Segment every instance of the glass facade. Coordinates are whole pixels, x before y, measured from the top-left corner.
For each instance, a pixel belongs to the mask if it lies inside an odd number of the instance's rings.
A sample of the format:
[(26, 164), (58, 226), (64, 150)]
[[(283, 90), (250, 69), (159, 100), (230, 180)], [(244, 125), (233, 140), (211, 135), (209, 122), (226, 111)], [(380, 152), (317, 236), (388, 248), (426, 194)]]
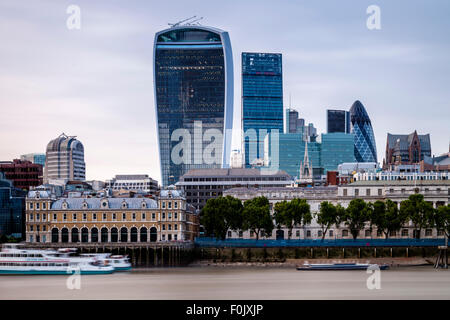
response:
[[(275, 128), (281, 134), (283, 131), (283, 96), (282, 73), (282, 55), (269, 53), (251, 53), (243, 52), (242, 57), (242, 128), (244, 132), (243, 140), (245, 153), (245, 163), (248, 167), (256, 158), (261, 159), (264, 157), (264, 139), (266, 134)], [(253, 135), (248, 131), (251, 129), (255, 130)]]
[(374, 134), (370, 119), (364, 107), (360, 101), (356, 101), (352, 106), (350, 110), (351, 126), (351, 133), (353, 133), (355, 137), (354, 152), (355, 157), (357, 162), (377, 162), (377, 155)]
[(348, 111), (342, 110), (327, 110), (327, 133), (341, 132), (346, 133), (350, 133), (350, 114)]
[(337, 170), (338, 165), (347, 162), (355, 162), (354, 151), (354, 144), (355, 138), (353, 134), (339, 133), (329, 133), (327, 134), (322, 134), (321, 139), (322, 139), (321, 148), (321, 156), (322, 166), (324, 170), (324, 174), (330, 170)]
[(3, 175), (0, 173), (0, 235), (14, 236), (14, 237), (18, 238), (22, 237), (22, 233), (24, 229), (24, 220), (23, 220), (25, 209), (25, 202), (26, 192), (13, 187), (11, 181), (3, 179)]
[[(201, 27), (179, 27), (163, 31), (156, 35), (154, 65), (156, 109), (157, 113), (162, 184), (165, 186), (176, 183), (183, 174), (194, 168), (215, 168), (220, 167), (227, 163), (230, 155), (231, 143), (227, 138), (226, 129), (231, 131), (232, 121), (232, 104), (233, 86), (231, 48), (227, 33), (217, 29)], [(172, 152), (176, 146), (181, 144), (188, 147), (175, 154), (182, 157), (182, 161), (173, 159)], [(204, 132), (219, 133), (224, 137), (221, 141), (216, 141)], [(204, 153), (208, 150), (213, 161), (205, 161)], [(191, 140), (184, 142), (184, 136)], [(216, 147), (208, 149), (208, 145)], [(182, 139), (179, 134), (184, 134)]]

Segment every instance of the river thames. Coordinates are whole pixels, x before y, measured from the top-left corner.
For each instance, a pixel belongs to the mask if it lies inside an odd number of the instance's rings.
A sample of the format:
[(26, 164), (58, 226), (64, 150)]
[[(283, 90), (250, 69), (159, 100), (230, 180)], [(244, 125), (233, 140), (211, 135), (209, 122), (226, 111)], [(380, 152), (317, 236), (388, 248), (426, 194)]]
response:
[(235, 300), (252, 299), (399, 299), (450, 299), (450, 270), (435, 270), (431, 266), (419, 267), (394, 268), (380, 272), (381, 289), (367, 289), (367, 279), (372, 275), (362, 271), (299, 271), (290, 268), (254, 267), (239, 268), (235, 267), (191, 267), (138, 270), (108, 275), (82, 275), (80, 281), (80, 289), (68, 289), (66, 283), (69, 276), (0, 276), (0, 299), (112, 299), (200, 299), (204, 300), (215, 299)]

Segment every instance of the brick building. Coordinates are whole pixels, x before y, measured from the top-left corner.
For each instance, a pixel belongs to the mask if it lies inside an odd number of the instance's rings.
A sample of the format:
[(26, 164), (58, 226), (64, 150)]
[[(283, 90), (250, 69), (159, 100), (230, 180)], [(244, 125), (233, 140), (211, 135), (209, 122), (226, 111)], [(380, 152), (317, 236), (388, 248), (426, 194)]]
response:
[(3, 172), (5, 174), (5, 178), (13, 182), (14, 187), (25, 190), (30, 190), (30, 187), (35, 187), (41, 185), (43, 181), (43, 169), (42, 165), (33, 163), (29, 161), (24, 161), (17, 159), (12, 160), (14, 161), (0, 161), (0, 172)]

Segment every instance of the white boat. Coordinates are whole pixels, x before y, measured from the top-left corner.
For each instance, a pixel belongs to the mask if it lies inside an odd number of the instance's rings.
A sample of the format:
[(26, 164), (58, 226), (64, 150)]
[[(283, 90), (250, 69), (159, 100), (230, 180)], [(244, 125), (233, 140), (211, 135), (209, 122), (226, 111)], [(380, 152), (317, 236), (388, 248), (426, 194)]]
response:
[(131, 269), (132, 265), (129, 261), (129, 259), (127, 255), (112, 255), (109, 253), (99, 253), (95, 254), (92, 253), (88, 254), (83, 254), (79, 255), (82, 256), (94, 258), (103, 261), (105, 265), (110, 265), (114, 267), (115, 271), (126, 271)]
[(85, 274), (109, 274), (114, 272), (114, 268), (105, 264), (98, 260), (90, 258), (75, 259), (72, 257), (59, 257), (57, 251), (49, 250), (43, 250), (23, 249), (21, 245), (17, 244), (4, 244), (0, 253), (0, 274), (25, 274), (30, 275), (39, 274), (52, 275), (56, 274), (63, 275), (67, 275), (76, 273)]

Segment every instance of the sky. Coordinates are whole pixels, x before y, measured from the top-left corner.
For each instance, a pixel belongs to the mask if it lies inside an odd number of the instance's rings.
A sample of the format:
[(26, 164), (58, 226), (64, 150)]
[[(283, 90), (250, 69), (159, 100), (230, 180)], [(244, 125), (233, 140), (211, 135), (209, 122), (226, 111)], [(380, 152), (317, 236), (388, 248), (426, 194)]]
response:
[[(425, 1), (335, 0), (298, 1), (232, 0), (223, 1), (83, 0), (26, 0), (0, 0), (0, 160), (11, 160), (27, 153), (44, 152), (48, 142), (61, 134), (75, 135), (84, 144), (87, 180), (106, 180), (117, 174), (143, 173), (161, 181), (160, 175), (153, 89), (153, 44), (155, 32), (168, 28), (168, 24), (193, 16), (203, 17), (202, 25), (217, 27), (229, 32), (233, 51), (235, 84), (233, 148), (240, 148), (241, 82), (241, 52), (276, 52), (283, 54), (284, 105), (298, 110), (307, 123), (313, 123), (320, 133), (326, 133), (326, 109), (349, 109), (355, 100), (361, 100), (370, 117), (375, 134), (379, 163), (384, 157), (387, 133), (408, 134), (416, 130), (420, 134), (431, 133), (432, 154), (438, 155), (449, 151), (450, 133), (450, 0)], [(365, 24), (370, 15), (366, 11), (369, 5), (379, 5), (381, 12), (381, 30), (369, 30)], [(70, 15), (66, 11), (70, 4), (79, 6), (81, 15), (81, 29), (68, 29), (66, 23)]]

